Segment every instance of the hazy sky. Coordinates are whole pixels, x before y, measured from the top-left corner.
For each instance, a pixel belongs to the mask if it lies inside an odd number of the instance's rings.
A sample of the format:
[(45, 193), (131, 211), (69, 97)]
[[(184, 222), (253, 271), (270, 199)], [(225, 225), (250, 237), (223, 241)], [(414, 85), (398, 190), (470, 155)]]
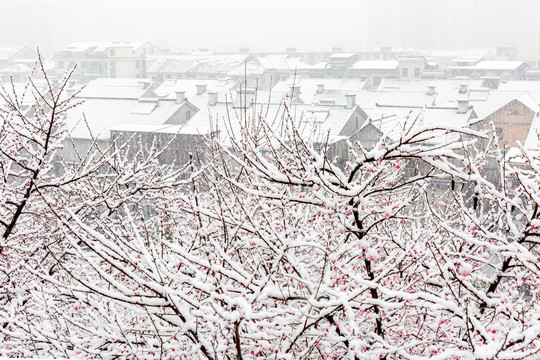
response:
[(363, 0), (340, 0), (334, 1), (312, 0), (274, 0), (270, 1), (246, 0), (192, 0), (188, 1), (152, 0), (148, 1), (132, 0), (0, 0), (3, 5), (0, 41), (5, 44), (12, 39), (16, 41), (24, 40), (31, 46), (41, 45), (46, 48), (58, 48), (74, 41), (167, 40), (172, 47), (179, 47), (186, 50), (204, 47), (223, 49), (237, 49), (242, 46), (254, 49), (280, 50), (289, 47), (316, 49), (327, 49), (333, 46), (357, 47), (363, 35)]
[(159, 45), (159, 40), (168, 41), (170, 47), (187, 51), (199, 48), (211, 48), (219, 50), (236, 50), (243, 46), (255, 51), (269, 50), (273, 51), (293, 47), (303, 50), (328, 50), (333, 47), (342, 47), (346, 50), (357, 50), (368, 47), (387, 46), (410, 48), (443, 49), (491, 48), (499, 46), (515, 46), (520, 48), (520, 55), (532, 58), (540, 55), (540, 0), (189, 0), (0, 0), (0, 45), (23, 44), (34, 48), (38, 45), (46, 54), (58, 50), (72, 42), (81, 41), (128, 41), (149, 40)]

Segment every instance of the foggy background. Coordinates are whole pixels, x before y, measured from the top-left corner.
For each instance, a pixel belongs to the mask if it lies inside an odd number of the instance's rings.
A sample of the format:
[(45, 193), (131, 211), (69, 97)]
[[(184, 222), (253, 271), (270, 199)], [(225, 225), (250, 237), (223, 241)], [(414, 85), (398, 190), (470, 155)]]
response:
[(0, 45), (26, 45), (34, 49), (38, 46), (47, 56), (72, 42), (95, 41), (131, 41), (148, 40), (159, 46), (188, 51), (200, 48), (209, 48), (224, 51), (237, 51), (241, 46), (254, 51), (282, 51), (289, 46), (303, 50), (328, 50), (333, 47), (341, 47), (350, 51), (385, 46), (426, 50), (456, 50), (476, 48), (518, 47), (518, 58), (531, 59), (540, 55), (540, 8), (537, 0), (338, 0), (331, 1), (313, 0), (279, 0), (267, 1), (241, 0), (153, 1), (101, 0), (87, 1), (65, 0), (0, 0), (2, 20), (0, 24)]

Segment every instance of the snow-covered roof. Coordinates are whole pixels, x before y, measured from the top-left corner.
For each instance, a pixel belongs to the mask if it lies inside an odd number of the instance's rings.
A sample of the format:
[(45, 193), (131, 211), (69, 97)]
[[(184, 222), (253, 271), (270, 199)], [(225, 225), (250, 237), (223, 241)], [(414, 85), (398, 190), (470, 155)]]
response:
[(458, 69), (473, 70), (471, 71), (478, 70), (486, 71), (493, 70), (491, 71), (499, 70), (514, 71), (526, 63), (522, 61), (482, 61), (474, 65), (464, 66), (453, 66), (448, 68), (453, 69)]
[(488, 99), (483, 101), (471, 101), (470, 104), (474, 106), (475, 111), (480, 119), (484, 119), (494, 113), (514, 100), (518, 100), (535, 112), (538, 111), (538, 96), (534, 96), (534, 94), (528, 94), (524, 92), (491, 91)]
[(346, 106), (346, 95), (355, 95), (356, 102), (362, 109), (365, 107), (373, 107), (377, 105), (420, 106), (431, 106), (433, 103), (434, 95), (429, 95), (425, 92), (417, 92), (401, 93), (397, 94), (393, 92), (371, 91), (363, 90), (357, 91), (351, 90), (347, 91), (337, 90), (326, 90), (321, 93), (316, 93), (313, 99), (313, 103), (328, 103), (332, 101), (335, 105)]
[[(325, 142), (328, 135), (331, 141), (339, 136), (346, 123), (358, 108), (346, 109), (342, 106), (325, 107), (302, 104), (291, 104), (289, 108), (290, 114), (294, 121), (297, 129), (304, 138), (317, 142)], [(213, 129), (219, 129), (223, 142), (228, 143), (228, 129), (237, 134), (240, 130), (237, 118), (244, 115), (243, 110), (232, 107), (223, 103), (203, 109), (178, 130), (180, 134), (207, 134)], [(284, 113), (285, 109), (283, 105), (278, 103), (269, 104), (262, 102), (246, 109), (248, 116), (257, 118), (264, 117), (275, 132), (281, 133), (286, 130), (282, 127), (285, 117)], [(233, 121), (228, 121), (230, 116)], [(212, 122), (213, 127), (209, 126)]]
[(460, 56), (452, 60), (452, 63), (458, 63), (462, 62), (477, 63), (483, 60), (483, 56)]
[(262, 74), (267, 70), (260, 62), (256, 60), (252, 60), (247, 62), (246, 64), (241, 64), (231, 69), (231, 70), (226, 74), (230, 76), (241, 77), (245, 75), (248, 76), (253, 75), (257, 76)]
[(334, 59), (352, 58), (353, 57), (357, 55), (354, 53), (348, 53), (342, 52), (340, 53), (335, 53), (329, 56), (329, 58)]
[(313, 65), (310, 65), (304, 62), (298, 57), (289, 57), (288, 55), (280, 54), (272, 54), (261, 57), (256, 58), (265, 69), (278, 70), (287, 70), (289, 71), (294, 70), (298, 70), (311, 69)]
[[(226, 78), (214, 80), (198, 79), (171, 79), (165, 81), (153, 91), (161, 98), (172, 100), (176, 100), (176, 91), (183, 91), (186, 98), (190, 103), (201, 109), (208, 107), (209, 101), (209, 92), (217, 92), (217, 101), (220, 103), (225, 101), (225, 97), (235, 91), (234, 90), (238, 85), (237, 81)], [(202, 94), (197, 94), (197, 86), (201, 85), (207, 86), (205, 90)]]
[(527, 150), (539, 151), (540, 149), (540, 114), (537, 113), (534, 118), (525, 141), (524, 146)]
[(131, 123), (127, 123), (120, 125), (116, 126), (109, 129), (110, 131), (131, 132), (157, 132), (163, 129), (173, 126), (174, 125), (162, 124), (151, 124)]
[(37, 58), (37, 53), (36, 53), (32, 50), (24, 46), (0, 46), (0, 60), (4, 60), (2, 61), (8, 60), (16, 54), (21, 51), (25, 50), (25, 49), (29, 52), (35, 54), (35, 58)]
[(351, 65), (351, 69), (375, 70), (398, 70), (398, 60), (360, 60)]
[(137, 42), (116, 42), (98, 43), (96, 49), (94, 50), (99, 51), (106, 51), (107, 49), (114, 48), (130, 48), (137, 49), (145, 44), (145, 42), (141, 41)]
[(517, 91), (524, 92), (522, 91), (533, 92), (540, 92), (540, 81), (533, 81), (513, 80), (509, 80), (511, 81), (501, 82), (499, 85), (498, 90), (511, 91)]
[(188, 73), (186, 72), (201, 73), (226, 74), (244, 64), (250, 55), (246, 54), (208, 54), (190, 55), (170, 55), (159, 57), (147, 70), (148, 73)]
[(435, 50), (430, 52), (431, 56), (436, 57), (450, 57), (455, 58), (463, 56), (464, 57), (482, 57), (490, 55), (493, 53), (493, 49), (486, 48), (488, 49), (478, 49), (456, 50)]
[[(405, 81), (384, 79), (378, 87), (378, 91), (383, 91), (396, 96), (396, 98), (400, 98), (413, 91), (427, 91), (428, 86), (434, 86), (436, 94), (433, 105), (438, 106), (456, 107), (458, 99), (468, 99), (474, 108), (478, 118), (483, 119), (514, 100), (520, 101), (525, 105), (536, 112), (540, 101), (540, 86), (535, 81), (510, 81), (506, 83), (501, 82), (498, 89), (490, 89), (483, 87), (483, 80), (439, 80)], [(460, 95), (459, 90), (462, 85), (466, 85), (467, 92)]]
[(33, 67), (29, 66), (26, 64), (21, 63), (17, 63), (7, 67), (0, 70), (0, 73), (9, 75), (10, 74), (29, 74), (33, 71)]
[(140, 41), (136, 42), (78, 42), (72, 43), (60, 50), (62, 51), (71, 52), (83, 52), (91, 50), (101, 52), (111, 48), (130, 48), (137, 49), (146, 43), (145, 41)]
[(77, 96), (80, 98), (99, 98), (122, 99), (137, 99), (143, 96), (150, 97), (154, 96), (149, 88), (152, 81), (148, 79), (130, 78), (99, 78), (88, 82)]
[(309, 104), (314, 103), (319, 85), (323, 85), (324, 90), (340, 90), (345, 92), (354, 91), (361, 91), (366, 87), (367, 81), (357, 78), (301, 78), (299, 77), (295, 79), (288, 78), (290, 79), (280, 81), (272, 88), (272, 92), (288, 92), (293, 84), (300, 90), (300, 97), (303, 102)]
[[(2, 93), (5, 93), (12, 97), (16, 94), (19, 102), (21, 102), (24, 106), (28, 106), (32, 105), (36, 102), (36, 98), (41, 98), (35, 91), (32, 86), (26, 86), (26, 82), (14, 82), (13, 85), (9, 82), (0, 83), (2, 87)], [(48, 86), (45, 79), (34, 79), (33, 82), (35, 86), (40, 93), (45, 94), (48, 90)], [(0, 104), (5, 104), (4, 100), (0, 98)], [(24, 92), (25, 97), (22, 97)]]
[[(369, 109), (363, 109), (370, 117), (363, 126), (367, 126), (370, 123), (381, 131), (384, 135), (393, 140), (398, 140), (402, 134), (405, 124), (408, 130), (412, 125), (416, 128), (441, 126), (458, 127), (469, 125), (473, 112), (471, 108), (465, 113), (457, 113), (457, 108), (428, 107), (424, 108), (390, 107), (377, 106)], [(442, 138), (435, 138), (429, 142), (449, 141), (456, 138), (456, 134), (446, 135)]]
[(117, 99), (90, 98), (85, 100), (82, 104), (67, 112), (67, 116), (66, 123), (72, 137), (86, 139), (90, 138), (89, 130), (83, 120), (84, 115), (94, 136), (101, 140), (110, 138), (110, 130), (120, 127), (126, 127), (126, 124), (138, 125), (163, 125), (172, 115), (178, 111), (183, 104), (178, 104), (173, 101), (161, 101), (159, 103), (150, 104), (154, 109), (150, 112), (142, 113), (136, 109), (141, 103), (135, 100)]
[(459, 90), (463, 84), (469, 89), (482, 89), (482, 80), (473, 80), (469, 79), (465, 80), (428, 79), (422, 80), (407, 80), (383, 79), (382, 80), (377, 89), (378, 91), (395, 92), (399, 92), (399, 94), (410, 92), (428, 92), (428, 87), (433, 86), (437, 95), (436, 100), (436, 105), (444, 105), (446, 102), (455, 100), (459, 93)]

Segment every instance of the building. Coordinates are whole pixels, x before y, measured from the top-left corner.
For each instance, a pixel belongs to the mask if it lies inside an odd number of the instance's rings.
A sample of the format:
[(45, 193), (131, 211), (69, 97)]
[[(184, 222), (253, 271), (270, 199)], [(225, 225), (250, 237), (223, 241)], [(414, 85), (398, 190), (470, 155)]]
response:
[(513, 99), (484, 118), (485, 127), (489, 132), (493, 125), (497, 134), (503, 142), (511, 147), (515, 147), (519, 143), (524, 144), (528, 137), (533, 123), (538, 116), (539, 110), (539, 106), (537, 102), (533, 100), (530, 96), (525, 95), (517, 99)]
[(500, 61), (483, 61), (477, 62), (472, 65), (456, 65), (448, 67), (452, 78), (459, 77), (469, 77), (474, 79), (478, 79), (482, 77), (499, 77), (508, 80), (521, 80), (525, 77), (524, 72), (528, 66), (524, 61), (510, 61), (502, 60)]
[(389, 6), (387, 1), (368, 1), (366, 21), (367, 47), (383, 46), (410, 49), (444, 50), (469, 49), (498, 49), (499, 60), (511, 60), (515, 57), (531, 60), (540, 55), (539, 41), (540, 19), (538, 15), (540, 3), (536, 0), (509, 1), (505, 0), (400, 0), (395, 2), (396, 6)]
[(66, 90), (71, 95), (75, 96), (75, 101), (80, 103), (67, 113), (66, 123), (69, 129), (69, 137), (59, 155), (65, 160), (71, 162), (78, 162), (75, 149), (81, 154), (85, 154), (91, 147), (94, 139), (100, 148), (107, 149), (115, 138), (111, 136), (111, 131), (115, 129), (127, 129), (138, 130), (150, 127), (163, 127), (182, 124), (186, 123), (198, 109), (183, 96), (163, 99), (151, 90), (151, 81), (146, 79), (115, 79), (107, 78), (90, 81), (82, 90), (80, 85), (71, 82)]
[(405, 80), (420, 79), (424, 71), (430, 69), (430, 66), (435, 69), (437, 64), (428, 64), (428, 60), (425, 56), (419, 55), (406, 55), (398, 57), (398, 70), (400, 75), (399, 79)]
[[(31, 74), (38, 57), (37, 52), (32, 50), (25, 46), (5, 46), (0, 48), (0, 78), (5, 81), (11, 78), (15, 82), (23, 82)], [(46, 68), (48, 64), (43, 60)]]
[(37, 52), (32, 50), (25, 46), (2, 46), (0, 49), (0, 69), (19, 64), (24, 64), (32, 68), (37, 60), (38, 56)]
[(74, 43), (69, 45), (58, 52), (54, 53), (55, 66), (59, 74), (63, 74), (67, 67), (77, 66), (77, 74), (84, 79), (92, 79), (100, 77), (121, 78), (145, 78), (147, 70), (149, 66), (148, 60), (150, 56), (159, 54), (160, 50), (155, 46), (149, 42), (108, 42), (104, 43)]

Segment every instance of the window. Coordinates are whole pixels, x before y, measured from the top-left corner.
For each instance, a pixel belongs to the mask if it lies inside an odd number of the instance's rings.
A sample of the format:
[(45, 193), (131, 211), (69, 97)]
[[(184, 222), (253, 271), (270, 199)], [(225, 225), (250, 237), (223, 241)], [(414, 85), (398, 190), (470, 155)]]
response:
[(408, 77), (408, 68), (403, 68), (402, 71), (402, 77)]
[(115, 56), (115, 49), (110, 49), (109, 52), (110, 57), (111, 56)]
[(420, 77), (420, 68), (416, 68), (414, 69), (415, 77)]
[(135, 65), (136, 69), (139, 69), (140, 67), (140, 61), (138, 60), (136, 60)]

